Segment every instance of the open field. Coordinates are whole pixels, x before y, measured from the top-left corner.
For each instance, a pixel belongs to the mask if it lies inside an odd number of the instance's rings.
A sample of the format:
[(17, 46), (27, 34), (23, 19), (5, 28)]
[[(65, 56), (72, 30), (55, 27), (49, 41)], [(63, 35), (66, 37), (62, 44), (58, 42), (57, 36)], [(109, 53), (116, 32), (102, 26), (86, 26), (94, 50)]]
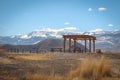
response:
[(12, 53), (0, 52), (0, 80), (120, 80), (120, 53), (106, 53), (102, 54), (88, 53), (80, 53), (76, 54), (72, 53), (49, 53), (37, 54), (23, 53), (25, 54), (18, 53), (20, 54)]

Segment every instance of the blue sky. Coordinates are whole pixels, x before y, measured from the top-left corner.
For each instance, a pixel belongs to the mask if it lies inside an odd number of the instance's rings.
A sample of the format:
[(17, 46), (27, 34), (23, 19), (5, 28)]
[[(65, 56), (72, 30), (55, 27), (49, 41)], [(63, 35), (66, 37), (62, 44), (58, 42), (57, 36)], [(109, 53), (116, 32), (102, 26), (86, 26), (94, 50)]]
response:
[(0, 36), (6, 36), (20, 34), (25, 34), (37, 29), (48, 28), (57, 29), (73, 27), (77, 28), (77, 30), (75, 31), (82, 32), (97, 29), (101, 29), (109, 31), (110, 30), (120, 30), (120, 0), (0, 0)]

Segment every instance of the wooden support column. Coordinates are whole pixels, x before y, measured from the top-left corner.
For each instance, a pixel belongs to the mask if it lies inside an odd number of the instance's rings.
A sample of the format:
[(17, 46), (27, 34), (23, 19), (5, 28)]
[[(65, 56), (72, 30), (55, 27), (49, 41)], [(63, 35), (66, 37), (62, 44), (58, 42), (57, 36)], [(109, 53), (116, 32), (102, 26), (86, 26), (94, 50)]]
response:
[(66, 38), (64, 38), (64, 47), (63, 51), (65, 52), (66, 42)]
[(69, 52), (71, 52), (71, 38), (69, 38)]
[(85, 40), (85, 44), (84, 49), (86, 54), (86, 38)]
[(95, 40), (93, 40), (93, 51), (95, 54)]
[(74, 54), (76, 51), (76, 39), (74, 39)]
[(89, 39), (89, 52), (91, 52), (91, 39)]

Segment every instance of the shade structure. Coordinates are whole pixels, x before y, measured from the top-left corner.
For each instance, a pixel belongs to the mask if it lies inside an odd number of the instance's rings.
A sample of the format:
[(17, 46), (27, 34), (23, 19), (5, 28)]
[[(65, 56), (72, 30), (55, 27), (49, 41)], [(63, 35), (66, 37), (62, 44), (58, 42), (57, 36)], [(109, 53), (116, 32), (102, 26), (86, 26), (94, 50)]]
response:
[[(69, 52), (71, 52), (71, 40), (73, 40), (74, 44), (74, 49), (73, 51), (75, 54), (76, 50), (76, 41), (79, 40), (84, 40), (84, 52), (88, 51), (86, 50), (87, 48), (87, 41), (89, 41), (89, 52), (95, 52), (95, 43), (96, 37), (89, 35), (63, 35), (64, 41), (63, 51), (65, 52), (66, 48), (66, 40), (69, 39)], [(92, 49), (94, 50), (91, 50)]]

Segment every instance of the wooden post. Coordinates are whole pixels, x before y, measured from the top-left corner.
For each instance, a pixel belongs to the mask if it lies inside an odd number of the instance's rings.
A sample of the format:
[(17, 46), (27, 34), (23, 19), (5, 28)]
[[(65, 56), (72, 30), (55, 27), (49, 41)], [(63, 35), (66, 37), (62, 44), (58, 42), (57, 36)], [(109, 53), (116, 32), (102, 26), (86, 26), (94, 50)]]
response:
[(85, 47), (84, 45), (85, 52), (86, 54), (86, 38), (85, 40)]
[(89, 52), (91, 52), (91, 39), (89, 39)]
[(71, 38), (69, 38), (69, 52), (71, 52)]
[(65, 53), (66, 42), (66, 38), (64, 38), (64, 51)]
[(76, 39), (74, 39), (74, 54), (76, 51)]
[(95, 54), (95, 40), (93, 40), (93, 51)]

